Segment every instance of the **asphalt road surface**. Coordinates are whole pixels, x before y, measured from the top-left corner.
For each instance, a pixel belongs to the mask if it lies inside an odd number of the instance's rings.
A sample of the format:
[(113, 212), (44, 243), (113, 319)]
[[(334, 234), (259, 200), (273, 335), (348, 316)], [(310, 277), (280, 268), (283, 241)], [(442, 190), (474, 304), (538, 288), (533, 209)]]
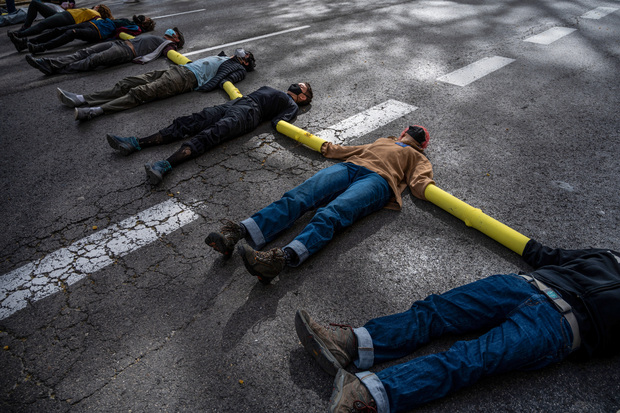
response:
[[(238, 255), (226, 262), (204, 245), (204, 237), (226, 218), (241, 221), (332, 162), (274, 131), (268, 124), (174, 169), (160, 186), (152, 187), (145, 180), (144, 163), (166, 158), (179, 147), (175, 143), (121, 157), (106, 144), (105, 133), (145, 136), (165, 127), (176, 117), (229, 100), (225, 92), (193, 92), (79, 124), (56, 97), (56, 87), (82, 94), (110, 87), (119, 79), (172, 65), (163, 58), (144, 66), (130, 64), (83, 74), (46, 77), (25, 63), (4, 34), (15, 26), (0, 28), (0, 207), (0, 410), (32, 412), (98, 411), (121, 412), (325, 412), (333, 380), (304, 352), (294, 332), (294, 311), (304, 307), (321, 323), (337, 322), (359, 326), (372, 318), (408, 309), (412, 301), (494, 274), (529, 270), (518, 255), (431, 204), (405, 194), (403, 211), (379, 211), (338, 234), (332, 242), (300, 267), (286, 270), (268, 287), (247, 273)], [(326, 1), (142, 1), (138, 3), (107, 3), (119, 18), (142, 13), (156, 18), (156, 34), (177, 25), (187, 36), (184, 51), (192, 60), (243, 46), (255, 54), (258, 68), (236, 86), (245, 94), (265, 85), (285, 89), (293, 82), (310, 81), (316, 98), (294, 123), (301, 128), (347, 144), (369, 143), (382, 136), (397, 135), (409, 124), (424, 124), (432, 134), (428, 152), (438, 186), (518, 231), (547, 245), (567, 248), (604, 247), (620, 250), (619, 228), (620, 216), (620, 3), (616, 0), (574, 1)], [(620, 410), (620, 357), (581, 363), (569, 361), (536, 372), (516, 372), (489, 379), (419, 408), (415, 412), (615, 412)], [(447, 337), (417, 351), (414, 356), (445, 350), (457, 337)], [(310, 218), (306, 216), (269, 247), (287, 244)], [(49, 54), (66, 54), (82, 46), (74, 43)]]

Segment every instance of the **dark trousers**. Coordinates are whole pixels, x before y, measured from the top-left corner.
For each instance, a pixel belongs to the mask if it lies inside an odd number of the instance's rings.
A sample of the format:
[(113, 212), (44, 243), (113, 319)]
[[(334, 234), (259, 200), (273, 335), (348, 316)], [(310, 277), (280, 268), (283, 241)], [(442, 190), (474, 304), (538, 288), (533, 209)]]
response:
[(78, 24), (52, 29), (30, 40), (31, 43), (36, 44), (42, 47), (46, 50), (49, 50), (60, 47), (77, 39), (89, 42), (97, 42), (101, 40), (99, 32), (95, 26), (89, 23), (84, 24)]
[[(33, 0), (29, 5), (27, 13), (26, 19), (22, 27), (25, 29), (30, 27), (36, 18), (37, 14), (41, 14), (45, 19), (55, 14), (57, 14), (56, 10), (47, 4), (42, 2), (39, 0)], [(73, 20), (72, 22), (68, 24), (73, 24)]]
[(40, 22), (31, 27), (24, 30), (21, 30), (17, 33), (19, 37), (27, 37), (37, 35), (41, 33), (46, 30), (75, 24), (75, 21), (70, 13), (65, 11), (65, 12), (58, 13), (54, 14)]
[(165, 140), (179, 140), (191, 137), (189, 141), (182, 145), (190, 147), (193, 155), (200, 155), (210, 148), (228, 140), (238, 137), (255, 129), (262, 122), (260, 109), (255, 101), (248, 97), (244, 97), (225, 104), (207, 108), (197, 113), (175, 119), (171, 125), (159, 131)]
[(72, 73), (93, 70), (100, 66), (111, 66), (131, 62), (134, 57), (133, 51), (126, 45), (124, 41), (121, 40), (117, 41), (109, 41), (96, 44), (87, 48), (79, 50), (74, 53), (69, 55), (43, 59), (58, 73)]

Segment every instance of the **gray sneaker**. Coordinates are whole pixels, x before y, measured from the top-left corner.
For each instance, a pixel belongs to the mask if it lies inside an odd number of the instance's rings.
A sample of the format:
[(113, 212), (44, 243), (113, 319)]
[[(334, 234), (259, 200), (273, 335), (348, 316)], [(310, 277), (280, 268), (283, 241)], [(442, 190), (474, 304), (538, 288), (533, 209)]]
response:
[(274, 248), (268, 251), (256, 251), (249, 247), (245, 247), (239, 244), (238, 249), (246, 268), (252, 275), (256, 276), (261, 283), (266, 284), (270, 284), (273, 279), (283, 270), (286, 264), (285, 256), (283, 250), (279, 248)]
[(315, 322), (305, 310), (298, 310), (295, 317), (295, 326), (297, 334), (302, 344), (308, 352), (328, 374), (335, 376), (339, 370), (346, 367), (357, 355), (357, 342), (356, 337), (351, 326), (331, 323), (328, 327), (322, 326)]
[(330, 400), (328, 413), (364, 413), (377, 412), (377, 407), (368, 390), (358, 377), (349, 373), (345, 370), (341, 368), (338, 372), (334, 381), (333, 390)]
[(230, 258), (238, 241), (242, 240), (244, 231), (240, 224), (234, 222), (229, 220), (222, 220), (223, 225), (220, 229), (219, 233), (213, 232), (209, 234), (205, 239), (205, 243), (218, 252), (224, 255), (225, 258)]
[(103, 115), (103, 109), (99, 107), (87, 107), (81, 108), (75, 107), (75, 120), (84, 121)]
[(69, 107), (73, 108), (82, 106), (86, 104), (85, 99), (81, 98), (76, 94), (57, 88), (57, 95), (62, 104)]

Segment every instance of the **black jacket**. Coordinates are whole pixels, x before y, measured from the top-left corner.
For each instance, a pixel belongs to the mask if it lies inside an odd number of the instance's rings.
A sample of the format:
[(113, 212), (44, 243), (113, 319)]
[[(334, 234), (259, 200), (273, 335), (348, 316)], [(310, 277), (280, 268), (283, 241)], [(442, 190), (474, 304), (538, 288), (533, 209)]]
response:
[(242, 81), (245, 77), (247, 72), (241, 64), (231, 58), (232, 59), (227, 60), (220, 65), (215, 76), (206, 83), (198, 88), (197, 90), (207, 92), (214, 90), (217, 86), (221, 88), (226, 81), (231, 81), (232, 84)]
[(529, 275), (540, 280), (558, 292), (572, 307), (579, 324), (582, 341), (581, 347), (576, 354), (579, 356), (588, 358), (594, 355), (606, 355), (620, 352), (620, 253), (611, 250), (601, 249), (568, 250), (549, 248), (534, 240), (529, 240), (522, 255), (526, 262), (536, 269)]

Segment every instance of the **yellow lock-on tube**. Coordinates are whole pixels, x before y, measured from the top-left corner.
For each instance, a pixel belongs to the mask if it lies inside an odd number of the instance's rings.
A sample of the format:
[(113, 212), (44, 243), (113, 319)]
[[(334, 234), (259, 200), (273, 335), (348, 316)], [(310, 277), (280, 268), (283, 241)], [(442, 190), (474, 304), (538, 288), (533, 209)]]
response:
[(233, 100), (239, 98), (243, 96), (238, 89), (234, 85), (234, 84), (229, 81), (226, 81), (223, 85), (223, 89), (227, 92), (231, 100)]
[[(173, 62), (179, 65), (183, 65), (188, 63), (192, 61), (186, 57), (178, 52), (174, 50), (170, 50), (167, 54), (167, 58)], [(129, 40), (134, 38), (135, 37), (131, 35), (124, 32), (119, 33), (119, 38), (123, 40)]]
[(314, 135), (285, 121), (280, 120), (277, 125), (275, 129), (279, 132), (301, 143), (318, 152), (322, 151), (321, 150), (321, 146), (327, 141)]
[(522, 256), (525, 246), (530, 239), (516, 231), (485, 214), (479, 209), (471, 206), (450, 194), (431, 184), (426, 187), (425, 194), (426, 199), (446, 211), (465, 222), (466, 226), (473, 227), (518, 254)]

